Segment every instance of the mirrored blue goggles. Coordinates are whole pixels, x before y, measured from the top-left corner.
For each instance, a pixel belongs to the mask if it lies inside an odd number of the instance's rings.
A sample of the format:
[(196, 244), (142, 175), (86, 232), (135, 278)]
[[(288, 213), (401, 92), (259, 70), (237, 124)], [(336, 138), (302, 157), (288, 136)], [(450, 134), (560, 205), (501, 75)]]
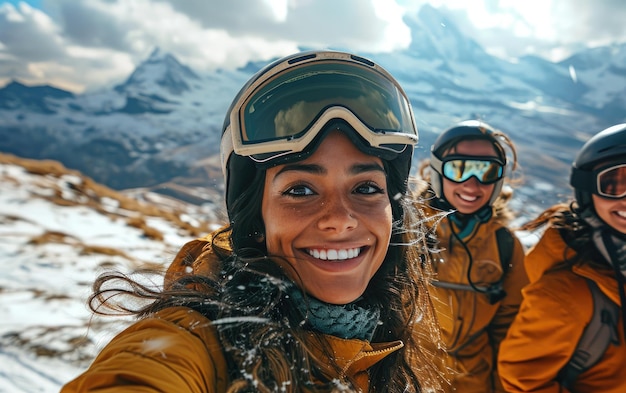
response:
[(442, 159), (442, 175), (449, 180), (458, 183), (462, 183), (474, 177), (481, 183), (486, 185), (494, 183), (503, 178), (504, 174), (504, 163), (496, 157), (486, 157), (466, 156), (451, 155)]
[(249, 157), (258, 163), (263, 163), (304, 151), (330, 120), (341, 119), (350, 125), (372, 149), (401, 154), (408, 146), (417, 143), (418, 135), (409, 101), (402, 89), (392, 77), (379, 67), (366, 64), (347, 55), (333, 54), (328, 57), (277, 67), (254, 84), (242, 95), (231, 111), (231, 126), (227, 131), (232, 139), (232, 151), (239, 155)]

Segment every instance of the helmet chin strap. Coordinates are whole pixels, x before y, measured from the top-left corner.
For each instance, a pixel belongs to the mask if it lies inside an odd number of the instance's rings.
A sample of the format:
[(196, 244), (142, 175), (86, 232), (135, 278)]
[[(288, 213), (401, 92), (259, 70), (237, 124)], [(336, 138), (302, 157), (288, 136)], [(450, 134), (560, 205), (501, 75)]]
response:
[(581, 214), (581, 218), (591, 226), (593, 230), (592, 237), (592, 241), (600, 253), (605, 259), (615, 270), (620, 272), (622, 276), (626, 278), (626, 236), (618, 232), (602, 221), (593, 211), (592, 207), (587, 207)]

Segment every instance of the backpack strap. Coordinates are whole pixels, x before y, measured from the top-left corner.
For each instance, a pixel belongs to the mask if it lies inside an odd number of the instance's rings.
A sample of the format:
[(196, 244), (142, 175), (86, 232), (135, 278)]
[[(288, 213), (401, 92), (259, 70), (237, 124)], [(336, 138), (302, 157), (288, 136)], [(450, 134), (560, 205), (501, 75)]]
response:
[(501, 279), (488, 287), (486, 292), (491, 304), (494, 304), (501, 300), (506, 296), (506, 292), (503, 288), (503, 283), (510, 266), (513, 253), (514, 241), (512, 233), (505, 227), (502, 227), (495, 231), (501, 268), (503, 273)]
[(619, 307), (604, 294), (593, 280), (585, 278), (592, 294), (594, 308), (592, 318), (588, 325), (585, 328), (574, 353), (570, 360), (561, 370), (557, 376), (557, 380), (564, 387), (570, 390), (579, 374), (589, 369), (599, 361), (610, 344), (619, 345), (619, 338), (617, 332), (617, 328), (619, 313)]
[(498, 249), (502, 271), (503, 271), (503, 277), (506, 275), (510, 267), (511, 261), (513, 255), (514, 243), (513, 234), (505, 227), (500, 227), (495, 233), (497, 241)]

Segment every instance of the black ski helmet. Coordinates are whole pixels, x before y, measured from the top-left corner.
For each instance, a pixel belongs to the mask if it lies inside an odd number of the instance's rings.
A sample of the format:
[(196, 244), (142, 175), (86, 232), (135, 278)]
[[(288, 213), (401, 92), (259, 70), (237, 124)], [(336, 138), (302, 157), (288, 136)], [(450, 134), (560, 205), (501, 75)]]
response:
[[(486, 123), (478, 120), (467, 120), (459, 123), (441, 133), (431, 147), (431, 158), (430, 162), (431, 172), (431, 186), (436, 195), (439, 199), (445, 199), (443, 191), (443, 175), (440, 167), (433, 164), (441, 161), (446, 150), (455, 145), (462, 140), (486, 140), (492, 143), (498, 155), (506, 169), (507, 157), (504, 148), (496, 136), (496, 131), (493, 127)], [(495, 183), (494, 190), (488, 203), (489, 207), (493, 204), (499, 195), (503, 185), (506, 174)]]
[[(281, 163), (281, 161), (261, 163), (247, 156), (238, 154), (234, 151), (232, 137), (241, 133), (240, 124), (233, 120), (233, 114), (241, 100), (250, 94), (250, 91), (267, 82), (275, 79), (278, 72), (286, 72), (292, 68), (306, 66), (306, 64), (343, 63), (366, 69), (377, 74), (396, 89), (397, 94), (407, 102), (403, 124), (412, 130), (412, 136), (395, 146), (401, 146), (400, 153), (390, 153), (381, 146), (374, 146), (353, 128), (351, 123), (340, 117), (328, 119), (314, 140), (303, 150), (284, 157), (294, 157), (298, 160), (304, 159), (314, 152), (323, 136), (330, 130), (338, 129), (344, 132), (361, 151), (380, 157), (388, 165), (395, 168), (394, 172), (401, 173), (402, 191), (406, 193), (414, 146), (417, 142), (417, 130), (408, 98), (396, 80), (384, 69), (370, 60), (345, 52), (321, 50), (297, 53), (277, 60), (263, 68), (251, 77), (238, 92), (227, 111), (222, 128), (221, 161), (225, 182), (226, 206), (229, 218), (233, 219), (231, 209), (235, 201), (257, 176), (258, 171)], [(378, 130), (375, 132), (382, 138), (395, 133)], [(373, 114), (371, 106), (368, 110)], [(299, 97), (289, 97), (295, 100)]]
[(626, 123), (611, 126), (599, 132), (586, 142), (577, 154), (571, 168), (570, 185), (575, 189), (575, 195), (578, 206), (582, 209), (593, 206), (591, 196), (595, 188), (595, 183), (596, 179), (591, 177), (594, 167), (603, 162), (622, 160), (626, 163)]

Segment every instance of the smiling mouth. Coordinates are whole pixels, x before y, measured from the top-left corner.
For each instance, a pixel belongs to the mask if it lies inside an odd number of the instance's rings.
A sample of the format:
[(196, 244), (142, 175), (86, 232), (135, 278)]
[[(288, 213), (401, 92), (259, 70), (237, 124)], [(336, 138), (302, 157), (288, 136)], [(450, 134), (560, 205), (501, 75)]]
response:
[(458, 194), (459, 198), (463, 200), (463, 201), (470, 202), (474, 202), (480, 198), (477, 196), (471, 196), (463, 194)]
[(344, 260), (351, 259), (356, 257), (362, 252), (362, 248), (351, 248), (347, 249), (320, 249), (322, 250), (314, 249), (310, 249), (306, 251), (313, 257), (317, 259), (324, 260)]

